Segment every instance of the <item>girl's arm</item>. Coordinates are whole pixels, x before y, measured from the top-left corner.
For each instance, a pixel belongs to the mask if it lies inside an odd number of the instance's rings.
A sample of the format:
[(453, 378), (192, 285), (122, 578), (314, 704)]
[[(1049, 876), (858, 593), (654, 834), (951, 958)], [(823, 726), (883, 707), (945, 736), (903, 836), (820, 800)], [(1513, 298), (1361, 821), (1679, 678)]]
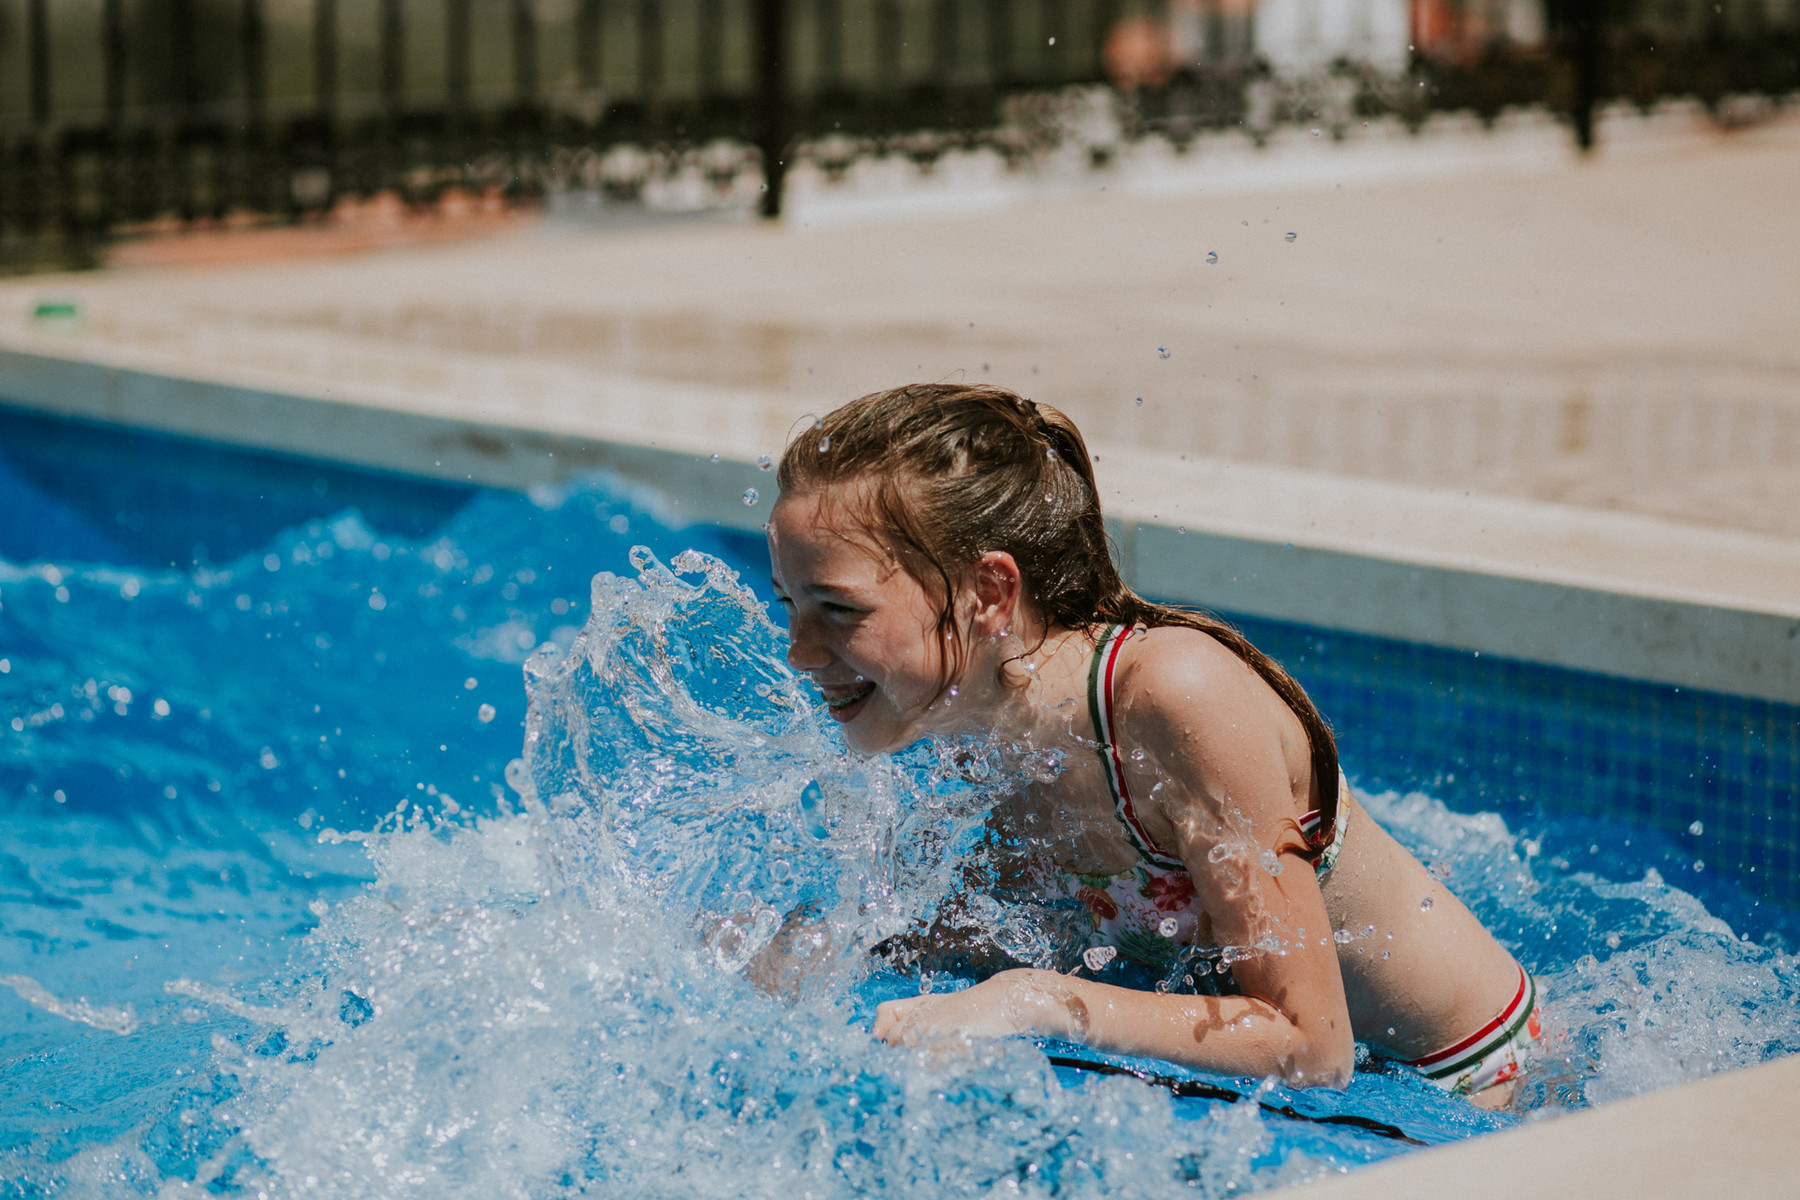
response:
[(1108, 1052), (1162, 1059), (1230, 1075), (1255, 1076), (1276, 1075), (1292, 1085), (1346, 1086), (1352, 1068), (1312, 1045), (1312, 1039), (1285, 1013), (1265, 1001), (1249, 996), (1213, 997), (1173, 995), (1139, 991), (1042, 970), (1021, 969), (1004, 972), (962, 992), (889, 1001), (879, 1007), (873, 1035), (897, 1044), (911, 1044), (946, 1035), (991, 1037), (1026, 1034), (1082, 1043)]
[(1241, 996), (1210, 998), (1140, 992), (1035, 970), (1006, 972), (964, 992), (888, 1003), (878, 1013), (875, 1034), (900, 1043), (954, 1030), (979, 1037), (1029, 1033), (1081, 1041), (1103, 1050), (1148, 1056), (1233, 1074), (1280, 1075), (1295, 1083), (1344, 1086), (1354, 1067), (1354, 1040), (1329, 920), (1311, 865), (1297, 854), (1296, 772), (1311, 773), (1304, 733), (1284, 704), (1231, 652), (1200, 633), (1174, 629), (1148, 632), (1119, 684), (1117, 730), (1137, 811), (1163, 843), (1180, 852), (1220, 946), (1257, 949), (1233, 964)]

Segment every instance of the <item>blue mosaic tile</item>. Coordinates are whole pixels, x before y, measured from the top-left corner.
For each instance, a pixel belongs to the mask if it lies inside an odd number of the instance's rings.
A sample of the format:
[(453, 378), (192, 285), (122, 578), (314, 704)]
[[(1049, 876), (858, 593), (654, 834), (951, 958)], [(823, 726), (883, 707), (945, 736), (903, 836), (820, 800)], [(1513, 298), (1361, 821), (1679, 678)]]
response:
[(1544, 666), (1421, 644), (1225, 614), (1302, 682), (1337, 732), (1345, 769), (1364, 790), (1425, 791), (1459, 811), (1498, 811), (1517, 829), (1543, 823), (1553, 813), (1617, 820), (1665, 839), (1672, 850), (1705, 866), (1681, 884), (1753, 925), (1762, 923), (1754, 910), (1765, 903), (1800, 911), (1800, 881), (1794, 870), (1800, 830), (1795, 811), (1800, 774), (1800, 706)]

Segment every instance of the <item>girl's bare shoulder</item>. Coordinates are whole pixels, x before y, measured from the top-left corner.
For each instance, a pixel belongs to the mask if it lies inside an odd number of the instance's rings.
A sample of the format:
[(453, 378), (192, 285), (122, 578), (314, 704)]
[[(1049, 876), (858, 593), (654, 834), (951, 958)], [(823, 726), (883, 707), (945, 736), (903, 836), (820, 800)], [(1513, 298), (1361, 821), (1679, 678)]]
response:
[(1283, 720), (1293, 720), (1284, 702), (1238, 654), (1203, 631), (1172, 626), (1140, 631), (1125, 644), (1111, 697), (1125, 719), (1126, 730), (1155, 743), (1228, 743), (1241, 746), (1245, 739), (1281, 738)]
[(1236, 653), (1202, 630), (1176, 626), (1139, 629), (1123, 648), (1115, 684), (1115, 703), (1139, 710), (1158, 710), (1168, 706), (1189, 714), (1222, 708), (1235, 709), (1267, 692), (1267, 685)]

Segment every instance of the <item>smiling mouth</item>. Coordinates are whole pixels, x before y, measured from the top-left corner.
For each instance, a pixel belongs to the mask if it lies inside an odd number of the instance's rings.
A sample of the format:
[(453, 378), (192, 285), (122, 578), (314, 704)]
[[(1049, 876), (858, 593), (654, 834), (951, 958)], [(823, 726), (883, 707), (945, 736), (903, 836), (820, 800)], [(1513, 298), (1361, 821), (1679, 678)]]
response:
[(821, 688), (826, 703), (834, 716), (848, 716), (851, 709), (874, 692), (876, 685), (872, 682), (865, 683), (845, 688)]

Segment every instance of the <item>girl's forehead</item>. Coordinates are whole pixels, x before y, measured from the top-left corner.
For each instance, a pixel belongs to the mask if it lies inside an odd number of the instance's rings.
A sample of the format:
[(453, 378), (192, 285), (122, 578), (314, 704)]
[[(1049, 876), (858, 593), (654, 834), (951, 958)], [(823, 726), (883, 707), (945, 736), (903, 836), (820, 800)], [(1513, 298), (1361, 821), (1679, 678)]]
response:
[(778, 570), (785, 561), (791, 567), (834, 565), (849, 566), (855, 559), (874, 566), (887, 566), (897, 559), (891, 544), (851, 507), (828, 495), (804, 494), (781, 497), (773, 511), (767, 532), (772, 556)]

